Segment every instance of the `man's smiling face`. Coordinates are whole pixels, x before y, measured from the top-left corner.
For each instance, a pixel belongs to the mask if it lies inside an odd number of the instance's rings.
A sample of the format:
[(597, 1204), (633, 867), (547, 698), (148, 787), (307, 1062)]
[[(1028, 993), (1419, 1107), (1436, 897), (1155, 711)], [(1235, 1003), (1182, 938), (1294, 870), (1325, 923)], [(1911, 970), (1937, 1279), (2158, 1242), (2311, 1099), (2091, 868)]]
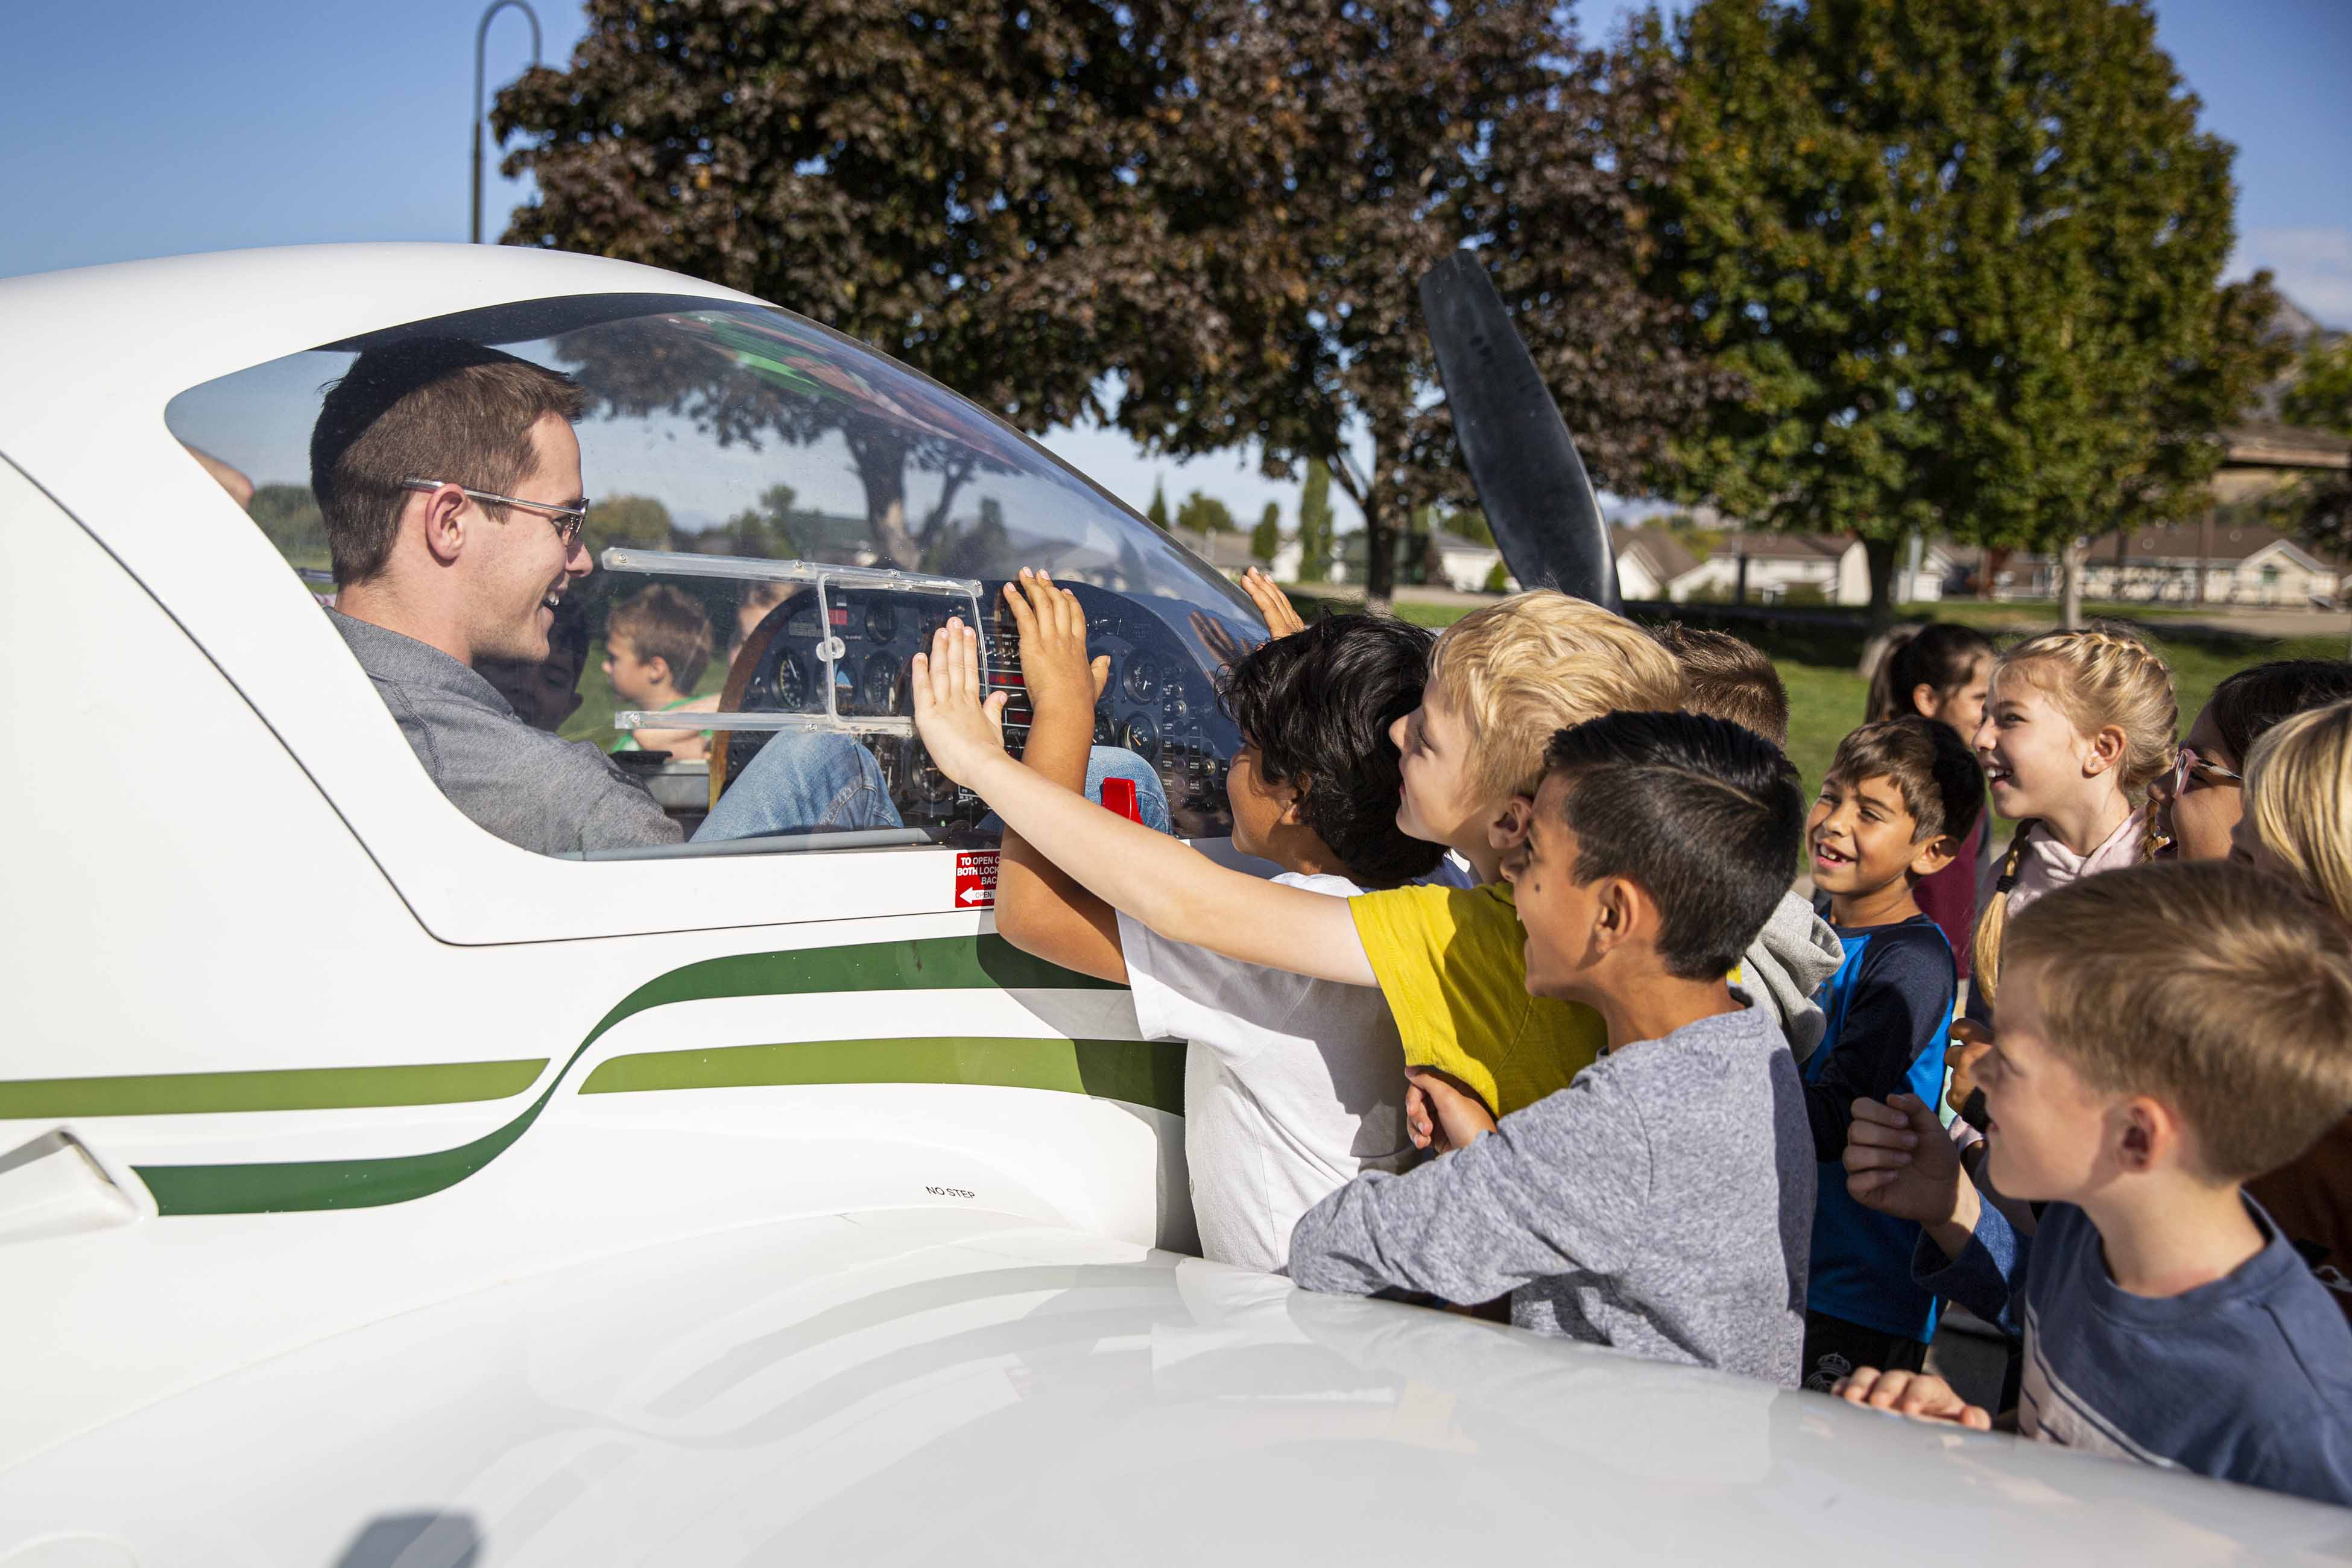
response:
[[(474, 502), (479, 524), (470, 531), (468, 552), (481, 552), (474, 569), (472, 645), (475, 658), (501, 658), (535, 663), (547, 659), (556, 605), (574, 581), (593, 570), (583, 539), (566, 546), (557, 525), (566, 520), (523, 507), (506, 507), (495, 517)], [(512, 493), (519, 499), (558, 506), (577, 506), (583, 500), (580, 446), (571, 425), (557, 414), (542, 415), (530, 429), (535, 465)]]

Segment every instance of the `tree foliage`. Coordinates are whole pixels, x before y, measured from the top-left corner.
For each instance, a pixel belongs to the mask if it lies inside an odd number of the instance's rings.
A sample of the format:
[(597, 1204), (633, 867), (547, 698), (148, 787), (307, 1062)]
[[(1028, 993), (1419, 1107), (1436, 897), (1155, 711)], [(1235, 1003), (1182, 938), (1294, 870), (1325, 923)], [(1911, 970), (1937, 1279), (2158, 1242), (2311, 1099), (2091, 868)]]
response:
[(1252, 530), (1250, 546), (1253, 557), (1262, 563), (1271, 563), (1281, 547), (1280, 511), (1278, 502), (1267, 501), (1258, 521)]
[(1330, 500), (1331, 475), (1328, 467), (1319, 457), (1307, 459), (1298, 514), (1298, 540), (1302, 552), (1298, 576), (1301, 583), (1322, 583), (1328, 581), (1334, 541), (1334, 516)]
[(1701, 0), (1671, 32), (1652, 16), (1633, 55), (1675, 79), (1671, 178), (1640, 182), (1656, 245), (1653, 279), (1687, 308), (1686, 349), (1718, 357), (1746, 383), (1677, 447), (1678, 492), (1766, 526), (1862, 535), (1872, 557), (1874, 606), (1884, 611), (1898, 540), (1915, 527), (1992, 545), (2039, 544), (2181, 510), (2220, 458), (2216, 427), (2234, 416), (2260, 376), (2266, 282), (2217, 289), (2232, 241), (2231, 148), (2196, 128), (2198, 106), (2155, 41), (2153, 16), (2140, 0)]
[[(499, 96), (495, 126), (525, 139), (506, 167), (535, 177), (539, 196), (514, 215), (509, 242), (600, 252), (701, 276), (800, 309), (925, 371), (1033, 430), (1098, 418), (1177, 454), (1261, 442), (1270, 475), (1315, 458), (1331, 466), (1378, 535), (1372, 590), (1385, 593), (1391, 529), (1438, 494), (1466, 498), (1414, 292), (1418, 276), (1457, 246), (1477, 244), (1600, 477), (1633, 477), (1705, 388), (1667, 340), (1664, 310), (1634, 288), (1632, 258), (1640, 241), (1622, 176), (1656, 144), (1650, 83), (1612, 83), (1546, 0), (1363, 0), (1329, 9), (1223, 0), (1177, 6), (1122, 0), (935, 0), (918, 10), (826, 0), (769, 8), (720, 0), (589, 0), (587, 33), (566, 69), (534, 70)], [(919, 452), (856, 452), (879, 548), (898, 560), (920, 548), (921, 529), (891, 510)], [(1358, 466), (1346, 443), (1362, 431), (1372, 460)], [(1097, 388), (1125, 389), (1107, 409)]]
[[(2337, 338), (2332, 342), (2315, 342), (2305, 347), (2295, 380), (2280, 401), (2282, 416), (2292, 424), (2352, 437), (2352, 338)], [(2303, 540), (2339, 560), (2352, 556), (2352, 478), (2338, 472), (2313, 475), (2282, 491), (2271, 510)]]
[(1153, 494), (1146, 512), (1147, 519), (1155, 526), (1164, 531), (1170, 527), (1171, 520), (1162, 483), (1156, 479)]
[[(1416, 281), (1439, 258), (1475, 244), (1598, 476), (1628, 479), (1664, 452), (1664, 436), (1695, 405), (1706, 382), (1669, 343), (1663, 309), (1634, 286), (1635, 228), (1622, 172), (1652, 157), (1657, 104), (1654, 82), (1610, 80), (1604, 58), (1580, 48), (1568, 9), (1537, 0), (1360, 0), (1343, 7), (1229, 5), (1190, 61), (1178, 134), (1152, 179), (1168, 233), (1161, 263), (1182, 285), (1187, 310), (1122, 356), (1127, 389), (1114, 420), (1133, 434), (1182, 453), (1260, 442), (1270, 476), (1319, 459), (1357, 505), (1370, 533), (1369, 595), (1381, 602), (1391, 581), (1393, 539), (1416, 507), (1434, 499), (1470, 500), (1421, 315)], [(1370, 457), (1360, 463), (1349, 442), (1360, 434)]]
[(1237, 526), (1230, 510), (1223, 501), (1196, 489), (1190, 493), (1178, 510), (1175, 521), (1178, 527), (1195, 533), (1204, 535), (1235, 531)]

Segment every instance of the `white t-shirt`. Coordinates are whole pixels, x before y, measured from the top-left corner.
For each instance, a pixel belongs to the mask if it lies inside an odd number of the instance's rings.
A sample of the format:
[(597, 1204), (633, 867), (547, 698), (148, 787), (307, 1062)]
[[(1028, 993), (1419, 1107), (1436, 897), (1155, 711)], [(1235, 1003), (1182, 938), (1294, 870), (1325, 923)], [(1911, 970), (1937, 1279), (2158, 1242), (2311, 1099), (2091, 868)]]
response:
[[(1286, 1266), (1292, 1227), (1305, 1212), (1362, 1170), (1403, 1171), (1418, 1158), (1402, 1124), (1403, 1057), (1398, 1032), (1379, 988), (1346, 985), (1235, 961), (1197, 946), (1165, 941), (1123, 913), (1118, 927), (1135, 1007), (1144, 1037), (1186, 1039), (1186, 1149), (1192, 1201), (1203, 1253), (1213, 1260), (1273, 1271)], [(1346, 899), (1363, 890), (1341, 876), (1289, 874), (1276, 882)]]

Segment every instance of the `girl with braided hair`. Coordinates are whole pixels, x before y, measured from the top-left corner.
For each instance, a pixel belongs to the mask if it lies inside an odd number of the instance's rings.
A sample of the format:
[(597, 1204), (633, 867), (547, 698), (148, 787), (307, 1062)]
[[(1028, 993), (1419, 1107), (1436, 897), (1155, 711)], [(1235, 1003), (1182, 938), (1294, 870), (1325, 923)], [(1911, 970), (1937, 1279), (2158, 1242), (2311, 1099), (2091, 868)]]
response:
[(2079, 878), (2145, 860), (2155, 847), (2146, 792), (2174, 763), (2178, 714), (2172, 673), (2159, 655), (2122, 627), (2096, 625), (2085, 630), (2048, 632), (2015, 646), (1998, 658), (1974, 747), (1987, 775), (1995, 810), (2020, 823), (1976, 931), (1969, 1016), (1986, 1020), (1998, 986), (2000, 939), (2009, 917), (2040, 896)]

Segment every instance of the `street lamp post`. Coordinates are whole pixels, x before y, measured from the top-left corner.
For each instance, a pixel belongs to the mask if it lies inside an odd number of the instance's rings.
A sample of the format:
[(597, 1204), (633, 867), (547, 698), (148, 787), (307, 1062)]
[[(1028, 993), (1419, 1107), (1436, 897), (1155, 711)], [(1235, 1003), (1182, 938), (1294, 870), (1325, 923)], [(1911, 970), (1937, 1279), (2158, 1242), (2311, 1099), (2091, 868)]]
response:
[(493, 0), (482, 15), (478, 29), (475, 57), (472, 136), (470, 231), (471, 243), (482, 242), (483, 144), (485, 50), (488, 28), (496, 14), (510, 5), (523, 12), (531, 28), (531, 64), (535, 69), (541, 63), (541, 37), (539, 20), (527, 0)]

